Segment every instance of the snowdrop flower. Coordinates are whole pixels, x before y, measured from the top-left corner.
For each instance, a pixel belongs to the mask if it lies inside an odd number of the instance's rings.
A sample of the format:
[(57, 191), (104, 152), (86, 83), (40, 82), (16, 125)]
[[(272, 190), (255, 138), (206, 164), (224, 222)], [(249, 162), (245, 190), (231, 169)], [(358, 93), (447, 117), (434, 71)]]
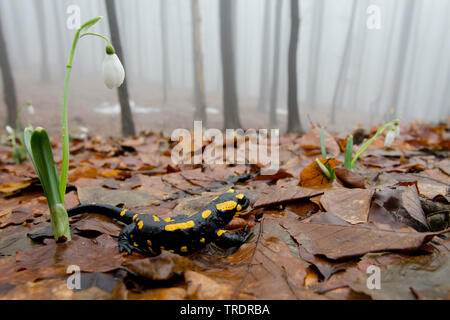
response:
[(11, 126), (7, 125), (5, 128), (7, 132), (10, 136), (13, 136), (14, 135), (14, 131)]
[(105, 85), (110, 89), (115, 87), (119, 87), (123, 83), (125, 76), (125, 72), (122, 64), (120, 60), (116, 54), (114, 48), (109, 45), (106, 48), (106, 55), (103, 62), (103, 76)]
[(33, 105), (29, 104), (27, 110), (28, 108), (28, 113), (32, 115), (36, 112), (35, 111)]
[(384, 146), (388, 146), (387, 147), (391, 146), (396, 137), (398, 137), (400, 134), (399, 124), (395, 124), (388, 132), (385, 137)]

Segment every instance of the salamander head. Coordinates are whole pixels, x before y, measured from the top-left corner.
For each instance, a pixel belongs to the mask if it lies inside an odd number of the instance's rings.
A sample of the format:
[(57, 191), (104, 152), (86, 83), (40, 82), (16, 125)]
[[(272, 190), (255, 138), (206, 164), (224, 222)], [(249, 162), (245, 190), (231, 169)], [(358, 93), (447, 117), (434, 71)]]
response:
[(222, 215), (230, 218), (230, 220), (237, 214), (247, 209), (250, 204), (249, 199), (242, 193), (236, 192), (231, 189), (226, 193), (225, 193), (220, 196), (214, 201), (215, 207), (219, 215)]

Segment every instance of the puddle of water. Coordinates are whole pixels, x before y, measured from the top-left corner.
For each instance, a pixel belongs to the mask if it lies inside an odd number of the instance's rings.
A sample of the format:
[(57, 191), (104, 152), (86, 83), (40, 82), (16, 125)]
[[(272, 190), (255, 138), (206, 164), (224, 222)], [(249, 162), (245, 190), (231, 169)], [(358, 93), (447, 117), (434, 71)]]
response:
[(211, 114), (219, 114), (219, 110), (215, 108), (207, 107), (206, 109), (206, 113)]
[[(120, 114), (120, 106), (117, 102), (117, 104), (111, 104), (107, 102), (103, 102), (99, 107), (94, 107), (94, 112), (98, 113), (105, 114), (113, 115)], [(145, 106), (136, 105), (134, 101), (130, 101), (130, 106), (132, 113), (141, 114), (160, 112), (160, 108)]]

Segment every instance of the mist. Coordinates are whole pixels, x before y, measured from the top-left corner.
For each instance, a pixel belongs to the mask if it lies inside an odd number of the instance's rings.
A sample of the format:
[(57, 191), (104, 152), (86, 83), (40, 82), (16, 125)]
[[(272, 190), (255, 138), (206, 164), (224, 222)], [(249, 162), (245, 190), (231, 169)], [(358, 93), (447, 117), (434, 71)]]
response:
[[(328, 122), (330, 126), (353, 127), (359, 124), (370, 126), (398, 116), (405, 120), (440, 121), (450, 116), (450, 2), (446, 0), (299, 0), (300, 23), (297, 54), (297, 77), (298, 107), (302, 124), (307, 126), (310, 120), (320, 123)], [(129, 0), (115, 2), (123, 53), (121, 58), (125, 67), (133, 114), (139, 129), (159, 130), (176, 127), (192, 127), (195, 104), (193, 23), (190, 0)], [(30, 99), (37, 110), (50, 110), (31, 120), (34, 125), (52, 123), (57, 131), (65, 66), (75, 30), (67, 28), (68, 6), (79, 6), (81, 23), (97, 15), (107, 16), (105, 2), (100, 0), (0, 0), (0, 18), (13, 75), (17, 87), (18, 105)], [(288, 0), (232, 0), (232, 25), (237, 95), (241, 122), (244, 127), (268, 127), (270, 90), (274, 80), (278, 78), (276, 104), (277, 123), (270, 124), (284, 130), (287, 112), (288, 56), (290, 29), (290, 8)], [(94, 110), (103, 107), (113, 109), (118, 102), (116, 91), (104, 88), (101, 77), (102, 63), (105, 53), (105, 42), (96, 37), (83, 37), (79, 42), (74, 62), (69, 106), (71, 123), (87, 126), (93, 133), (105, 114)], [(222, 128), (222, 72), (218, 0), (199, 0), (200, 36), (206, 110), (208, 126)], [(108, 24), (104, 21), (95, 25), (90, 31), (109, 35)], [(367, 24), (373, 13), (369, 7), (379, 10), (379, 24), (372, 28)], [(275, 35), (276, 7), (281, 1), (279, 39)], [(2, 121), (6, 122), (6, 105), (1, 101)], [(278, 49), (278, 68), (274, 68), (275, 45)], [(119, 134), (118, 128), (108, 128), (107, 134)], [(109, 122), (119, 117), (112, 112)], [(93, 111), (88, 115), (83, 107)]]

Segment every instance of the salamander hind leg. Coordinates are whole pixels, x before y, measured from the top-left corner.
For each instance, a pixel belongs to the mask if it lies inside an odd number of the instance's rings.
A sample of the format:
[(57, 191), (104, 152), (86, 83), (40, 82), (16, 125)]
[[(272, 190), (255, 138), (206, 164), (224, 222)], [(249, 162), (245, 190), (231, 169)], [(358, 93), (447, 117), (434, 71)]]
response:
[(242, 232), (236, 232), (232, 233), (226, 230), (221, 229), (217, 231), (217, 237), (215, 241), (214, 242), (220, 247), (225, 248), (238, 247), (240, 246), (249, 240), (253, 233), (252, 231), (248, 232), (247, 231), (247, 225), (243, 230)]

